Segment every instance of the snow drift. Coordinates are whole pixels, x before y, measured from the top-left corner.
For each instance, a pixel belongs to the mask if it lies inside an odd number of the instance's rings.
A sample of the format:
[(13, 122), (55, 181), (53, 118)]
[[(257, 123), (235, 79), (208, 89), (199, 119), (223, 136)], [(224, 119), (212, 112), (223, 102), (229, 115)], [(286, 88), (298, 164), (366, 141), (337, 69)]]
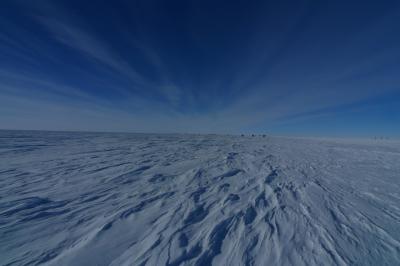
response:
[(200, 135), (160, 135), (30, 132), (2, 131), (0, 135), (0, 265), (258, 265), (400, 265), (400, 144), (394, 141), (336, 140)]

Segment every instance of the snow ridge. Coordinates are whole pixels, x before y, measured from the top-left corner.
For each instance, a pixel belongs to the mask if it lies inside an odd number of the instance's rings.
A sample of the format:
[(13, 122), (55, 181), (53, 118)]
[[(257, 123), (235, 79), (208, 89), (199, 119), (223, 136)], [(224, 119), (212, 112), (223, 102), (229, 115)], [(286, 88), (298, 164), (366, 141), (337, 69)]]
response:
[(277, 265), (400, 265), (400, 145), (396, 142), (322, 140), (204, 135), (169, 135), (30, 132), (1, 131), (0, 139), (0, 265)]

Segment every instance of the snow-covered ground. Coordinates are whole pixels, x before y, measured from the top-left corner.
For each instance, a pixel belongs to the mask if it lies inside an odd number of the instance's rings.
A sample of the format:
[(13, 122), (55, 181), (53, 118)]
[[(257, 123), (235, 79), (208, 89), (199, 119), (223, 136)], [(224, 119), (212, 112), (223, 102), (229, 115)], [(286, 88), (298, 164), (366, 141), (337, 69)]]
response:
[(263, 265), (400, 265), (400, 143), (394, 141), (305, 139), (295, 138), (223, 136), (211, 135), (169, 135), (70, 133), (0, 131), (0, 265)]

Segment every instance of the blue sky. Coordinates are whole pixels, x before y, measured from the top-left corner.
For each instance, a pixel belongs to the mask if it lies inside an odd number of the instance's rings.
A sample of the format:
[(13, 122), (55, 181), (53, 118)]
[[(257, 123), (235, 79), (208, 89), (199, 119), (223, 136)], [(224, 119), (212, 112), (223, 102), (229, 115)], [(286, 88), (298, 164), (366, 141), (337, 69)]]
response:
[(147, 0), (143, 1), (43, 1), (2, 0), (0, 4), (0, 128), (9, 129), (85, 130), (104, 131), (230, 133), (259, 132), (288, 135), (344, 136), (400, 136), (400, 3), (396, 1), (170, 1)]

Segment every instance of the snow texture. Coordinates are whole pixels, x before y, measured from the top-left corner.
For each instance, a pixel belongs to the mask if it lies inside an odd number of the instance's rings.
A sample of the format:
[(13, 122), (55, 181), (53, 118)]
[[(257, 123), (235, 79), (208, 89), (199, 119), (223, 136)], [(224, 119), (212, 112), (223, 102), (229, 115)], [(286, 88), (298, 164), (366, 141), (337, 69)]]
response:
[(19, 131), (0, 131), (0, 265), (294, 265), (400, 265), (400, 143), (393, 141), (313, 139), (266, 137), (259, 136), (251, 137), (207, 135), (171, 135), (39, 132)]

